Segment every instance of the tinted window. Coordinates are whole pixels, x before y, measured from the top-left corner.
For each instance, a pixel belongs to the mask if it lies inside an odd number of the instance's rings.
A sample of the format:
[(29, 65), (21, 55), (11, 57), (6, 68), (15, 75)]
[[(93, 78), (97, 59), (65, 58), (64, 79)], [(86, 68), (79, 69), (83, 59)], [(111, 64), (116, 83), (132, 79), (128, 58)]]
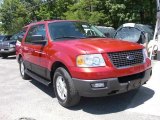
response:
[(107, 27), (99, 26), (95, 26), (103, 33), (104, 33), (105, 36), (109, 38), (113, 38), (115, 33), (115, 29), (111, 27)]
[(31, 43), (32, 43), (33, 39), (32, 41), (32, 36), (37, 35), (41, 35), (45, 38), (46, 38), (46, 34), (45, 25), (43, 24), (40, 25), (32, 26), (28, 32), (26, 39), (26, 41), (24, 42)]
[(0, 36), (0, 40), (1, 42), (4, 38), (4, 36)]
[(93, 38), (96, 37), (105, 37), (103, 33), (101, 32), (95, 27), (87, 23), (83, 22), (76, 22), (69, 21), (65, 22), (54, 22), (49, 24), (49, 29), (50, 35), (53, 41), (54, 40), (56, 41), (61, 40), (74, 39), (78, 38), (77, 39), (93, 37)]
[(18, 34), (13, 35), (10, 39), (11, 40), (17, 40), (18, 38)]
[(118, 31), (117, 32), (115, 38), (127, 41), (136, 42), (138, 42), (139, 39), (141, 39), (141, 34), (143, 33), (139, 30), (135, 28), (131, 27), (125, 27), (123, 28), (122, 28)]
[[(24, 28), (22, 31), (17, 34), (17, 40), (20, 42), (22, 42), (22, 40), (26, 32), (27, 28)], [(13, 39), (14, 39), (14, 38), (13, 37)]]
[(10, 40), (11, 36), (9, 34), (7, 37), (6, 35), (3, 41), (7, 41)]

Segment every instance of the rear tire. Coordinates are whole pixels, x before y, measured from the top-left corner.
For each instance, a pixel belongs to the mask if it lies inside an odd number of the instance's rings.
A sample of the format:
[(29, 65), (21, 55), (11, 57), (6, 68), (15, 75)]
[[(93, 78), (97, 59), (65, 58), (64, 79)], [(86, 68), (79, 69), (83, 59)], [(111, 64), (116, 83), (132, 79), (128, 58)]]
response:
[(22, 58), (20, 58), (19, 63), (19, 68), (21, 76), (24, 80), (29, 80), (30, 78), (25, 72), (26, 68), (24, 64), (24, 62)]
[(59, 103), (64, 107), (69, 107), (74, 106), (78, 104), (80, 100), (80, 97), (75, 87), (74, 86), (73, 80), (72, 79), (70, 75), (67, 70), (62, 67), (59, 67), (55, 72), (53, 79), (53, 83), (54, 91)]

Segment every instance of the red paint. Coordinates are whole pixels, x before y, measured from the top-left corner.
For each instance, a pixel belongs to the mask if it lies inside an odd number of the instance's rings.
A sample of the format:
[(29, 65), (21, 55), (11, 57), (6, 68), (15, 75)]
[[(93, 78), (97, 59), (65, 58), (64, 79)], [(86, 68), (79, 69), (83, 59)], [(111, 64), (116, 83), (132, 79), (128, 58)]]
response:
[[(146, 63), (140, 65), (122, 69), (118, 69), (113, 66), (107, 55), (107, 52), (112, 52), (123, 51), (134, 50), (143, 49), (144, 47), (135, 43), (132, 43), (113, 39), (101, 38), (88, 38), (81, 40), (71, 40), (56, 42), (52, 41), (48, 31), (48, 23), (53, 22), (64, 22), (62, 21), (43, 21), (41, 22), (33, 23), (25, 27), (29, 27), (23, 39), (20, 47), (18, 47), (17, 54), (18, 55), (22, 55), (23, 59), (38, 65), (42, 67), (48, 68), (50, 71), (52, 66), (56, 61), (62, 62), (68, 69), (70, 73), (73, 78), (86, 79), (94, 79), (92, 80), (100, 79), (111, 78), (129, 75), (138, 73), (146, 70), (151, 67), (151, 62), (147, 57), (146, 62)], [(31, 26), (37, 24), (45, 24), (46, 26), (46, 35), (48, 39), (48, 44), (45, 46), (37, 45), (25, 44), (24, 42), (26, 38), (27, 33)], [(106, 63), (106, 67), (86, 68), (80, 68), (76, 66), (76, 57), (79, 55), (85, 54), (89, 54), (92, 53), (98, 53), (102, 54), (104, 59)], [(37, 53), (36, 51), (41, 51), (41, 53)]]

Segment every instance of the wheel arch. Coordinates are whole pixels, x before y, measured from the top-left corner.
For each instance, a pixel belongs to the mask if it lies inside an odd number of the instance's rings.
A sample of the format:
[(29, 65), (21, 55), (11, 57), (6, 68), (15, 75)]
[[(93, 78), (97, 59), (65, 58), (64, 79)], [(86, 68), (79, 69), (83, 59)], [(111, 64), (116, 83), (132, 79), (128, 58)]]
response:
[(63, 62), (59, 61), (56, 61), (52, 64), (51, 69), (51, 75), (50, 73), (51, 80), (52, 80), (55, 72), (57, 68), (62, 67), (66, 69), (70, 76), (71, 76), (70, 71), (69, 70)]

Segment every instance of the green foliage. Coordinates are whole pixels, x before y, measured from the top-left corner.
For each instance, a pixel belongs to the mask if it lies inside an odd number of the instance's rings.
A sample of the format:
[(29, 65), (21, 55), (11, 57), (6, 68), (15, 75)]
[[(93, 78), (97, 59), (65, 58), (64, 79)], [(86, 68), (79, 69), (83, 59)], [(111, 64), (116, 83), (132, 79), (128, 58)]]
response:
[(48, 19), (63, 18), (64, 18), (64, 11), (65, 13), (68, 9), (68, 6), (74, 3), (73, 0), (58, 0), (54, 1), (55, 0), (46, 2), (46, 4), (42, 4), (38, 7), (40, 8), (36, 11), (36, 17), (37, 15), (38, 19), (43, 20)]
[(96, 11), (96, 9), (98, 5), (99, 3), (100, 5), (100, 0), (80, 0), (80, 1), (74, 4), (75, 5), (70, 5), (68, 8), (70, 9), (64, 14), (66, 17), (66, 19), (77, 20), (87, 21), (94, 24), (100, 24), (101, 20), (104, 20), (102, 19), (106, 16), (105, 15), (102, 11)]
[(27, 14), (27, 12), (25, 11), (27, 11), (23, 4), (20, 2), (18, 1), (20, 0), (5, 0), (3, 4), (1, 5), (0, 14), (1, 12), (1, 17), (0, 21), (2, 21), (2, 27), (4, 30), (5, 31), (9, 34), (11, 34), (18, 31), (21, 27), (22, 28), (27, 19), (25, 19), (25, 17)]
[(101, 25), (112, 26), (116, 28), (122, 24), (128, 22), (132, 22), (148, 24), (153, 24), (155, 23), (156, 7), (156, 1), (154, 0), (134, 0), (136, 1), (130, 0), (78, 0), (80, 1), (74, 4), (75, 5), (70, 5), (68, 8), (70, 9), (65, 13), (66, 19), (70, 19), (83, 20), (88, 21), (97, 25)]
[(25, 25), (33, 21), (38, 20), (53, 19), (57, 18), (75, 20), (80, 20), (89, 22), (93, 24), (98, 25), (112, 26), (116, 28), (122, 24), (127, 22), (131, 22), (147, 24), (151, 24), (151, 25), (155, 24), (156, 14), (156, 0), (4, 0), (4, 1), (0, 7), (0, 20), (2, 23), (0, 26), (0, 31), (3, 31), (9, 34), (12, 34), (18, 31)]

